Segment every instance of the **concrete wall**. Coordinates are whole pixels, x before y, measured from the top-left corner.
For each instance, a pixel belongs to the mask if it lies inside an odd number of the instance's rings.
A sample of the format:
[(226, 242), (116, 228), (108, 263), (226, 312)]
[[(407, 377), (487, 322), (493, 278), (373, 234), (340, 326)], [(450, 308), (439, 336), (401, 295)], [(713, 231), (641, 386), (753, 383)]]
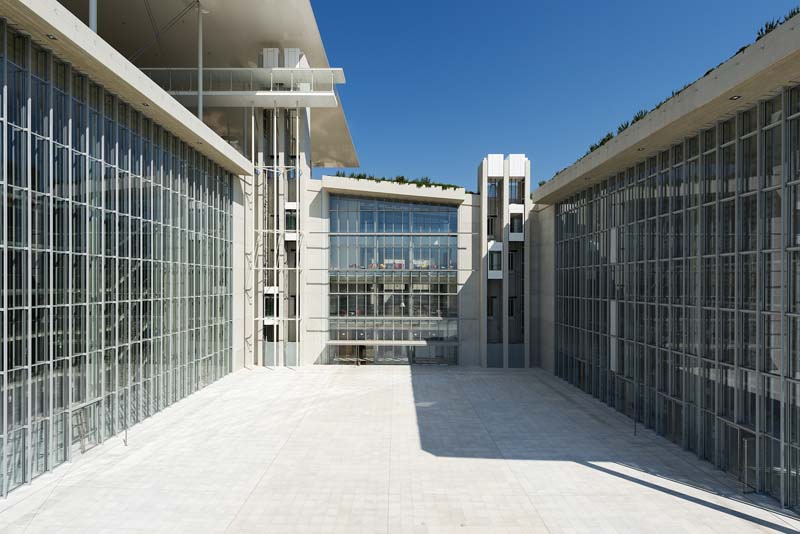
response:
[[(478, 167), (478, 183), (481, 199), (480, 249), (480, 269), (481, 289), (479, 306), (481, 317), (481, 344), (485, 347), (482, 362), (485, 367), (528, 367), (531, 363), (531, 336), (529, 319), (531, 315), (529, 299), (530, 291), (529, 273), (531, 240), (530, 161), (524, 154), (488, 154)], [(502, 268), (490, 271), (488, 263), (489, 254), (500, 252)], [(511, 232), (512, 215), (521, 218), (522, 231)], [(496, 199), (490, 197), (489, 182), (496, 182)], [(511, 196), (512, 181), (516, 187), (522, 187), (522, 192)], [(494, 231), (490, 232), (488, 221), (489, 216), (494, 218)], [(488, 316), (489, 305), (493, 300), (492, 317)], [(509, 312), (513, 297), (513, 317)], [(524, 277), (522, 263), (526, 265)], [(501, 347), (499, 353), (496, 344)]]
[(554, 372), (555, 350), (555, 252), (554, 244), (555, 234), (555, 206), (535, 205), (532, 214), (533, 229), (530, 272), (531, 282), (531, 291), (530, 295), (532, 312), (530, 316), (532, 337), (532, 364)]
[(459, 365), (466, 366), (481, 366), (482, 360), (480, 348), (481, 344), (481, 336), (480, 331), (482, 315), (480, 294), (481, 290), (480, 283), (481, 246), (480, 237), (481, 214), (480, 195), (466, 194), (464, 203), (459, 207), (459, 250), (458, 254), (459, 282)]
[(253, 245), (252, 224), (253, 212), (250, 199), (252, 198), (252, 177), (234, 177), (232, 187), (232, 284), (233, 288), (232, 303), (232, 336), (233, 370), (253, 366), (253, 345), (252, 334), (253, 306), (252, 277), (252, 270), (245, 254), (252, 252)]
[(305, 284), (301, 288), (300, 301), (302, 320), (301, 336), (302, 352), (300, 359), (300, 365), (308, 365), (325, 362), (326, 345), (328, 340), (329, 288), (328, 282), (329, 244), (328, 233), (329, 229), (328, 208), (329, 195), (322, 187), (322, 181), (304, 177), (302, 182), (303, 190), (303, 204), (300, 224), (303, 229), (302, 261)]
[(482, 312), (480, 294), (480, 272), (481, 256), (475, 252), (480, 250), (481, 199), (479, 195), (467, 193), (462, 189), (422, 188), (412, 184), (399, 184), (325, 176), (321, 180), (303, 179), (303, 201), (300, 224), (303, 229), (302, 254), (304, 283), (301, 288), (301, 365), (324, 363), (328, 338), (329, 292), (328, 278), (329, 256), (329, 224), (328, 211), (330, 194), (337, 194), (385, 198), (423, 202), (440, 202), (458, 205), (458, 254), (459, 328), (459, 366), (481, 366), (480, 326), (482, 321)]

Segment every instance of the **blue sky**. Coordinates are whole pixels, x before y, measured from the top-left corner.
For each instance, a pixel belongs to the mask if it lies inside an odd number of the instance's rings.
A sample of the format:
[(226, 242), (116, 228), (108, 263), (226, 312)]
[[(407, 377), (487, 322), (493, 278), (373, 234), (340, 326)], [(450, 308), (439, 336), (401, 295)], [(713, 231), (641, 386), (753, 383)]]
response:
[(497, 0), (311, 0), (331, 65), (345, 68), (347, 83), (340, 92), (361, 166), (357, 171), (380, 176), (430, 177), (434, 181), (450, 182), (475, 190), (477, 164), (486, 153), (526, 153), (532, 162), (533, 185), (575, 161), (588, 147), (640, 109), (648, 109), (755, 39), (758, 29), (768, 19), (783, 17), (799, 0), (671, 0), (667, 2), (633, 0), (575, 1)]

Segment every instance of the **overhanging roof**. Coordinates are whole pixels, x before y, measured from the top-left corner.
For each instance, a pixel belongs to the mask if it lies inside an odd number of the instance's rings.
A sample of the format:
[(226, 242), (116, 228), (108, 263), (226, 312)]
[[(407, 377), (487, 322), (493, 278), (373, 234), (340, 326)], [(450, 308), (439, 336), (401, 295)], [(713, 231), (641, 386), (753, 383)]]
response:
[[(329, 64), (312, 8), (309, 0), (202, 0), (202, 6), (208, 12), (203, 19), (204, 68), (256, 67), (259, 53), (264, 47), (301, 48), (312, 68), (328, 68)], [(193, 4), (193, 0), (98, 0), (98, 34), (128, 58), (135, 56), (134, 64), (142, 68), (195, 67), (197, 63), (197, 35), (196, 12), (193, 8), (167, 30), (163, 30), (177, 15)], [(311, 109), (312, 166), (359, 167), (358, 160), (341, 103), (339, 98), (340, 106), (328, 109)], [(59, 0), (83, 21), (88, 21), (88, 0)]]
[(462, 187), (446, 188), (435, 185), (425, 186), (412, 183), (399, 183), (388, 180), (376, 180), (324, 175), (322, 179), (322, 188), (330, 192), (351, 196), (359, 196), (386, 199), (390, 199), (442, 204), (462, 204), (466, 199), (467, 192)]
[(554, 204), (631, 166), (669, 147), (676, 142), (716, 123), (719, 119), (730, 117), (739, 111), (750, 108), (760, 100), (772, 96), (786, 86), (800, 84), (800, 16), (795, 16), (691, 85), (640, 121), (636, 122), (606, 144), (559, 173), (532, 193), (533, 203)]
[(55, 0), (0, 0), (0, 15), (7, 17), (11, 23), (19, 25), (36, 41), (53, 50), (57, 56), (75, 65), (79, 70), (118, 95), (147, 116), (180, 137), (200, 152), (233, 173), (239, 175), (252, 175), (253, 169), (251, 162), (239, 153), (184, 107), (180, 105), (154, 82), (77, 19)]

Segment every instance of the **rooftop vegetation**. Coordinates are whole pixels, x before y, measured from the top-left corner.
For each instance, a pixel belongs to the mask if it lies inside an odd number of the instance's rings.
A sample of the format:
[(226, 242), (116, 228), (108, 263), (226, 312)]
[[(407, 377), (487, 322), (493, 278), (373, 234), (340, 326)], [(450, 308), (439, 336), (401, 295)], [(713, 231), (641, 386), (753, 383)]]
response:
[[(679, 95), (689, 87), (699, 80), (695, 81), (685, 85), (678, 90), (673, 90), (670, 96), (666, 98), (657, 104), (650, 110), (641, 110), (635, 113), (629, 121), (622, 122), (617, 128), (617, 136), (627, 130), (630, 126), (643, 119), (650, 113), (662, 107), (666, 102)], [(800, 13), (800, 6), (792, 9), (781, 18), (766, 21), (758, 31), (754, 42), (758, 41), (792, 18)], [(615, 136), (612, 132), (608, 132), (597, 142), (590, 145), (586, 153), (580, 158), (576, 162), (581, 160), (599, 148), (611, 141)], [(754, 43), (751, 43), (742, 47), (732, 56), (706, 72), (701, 79), (706, 77), (720, 66), (733, 57), (741, 53)], [(553, 178), (565, 170), (565, 167), (554, 174)], [(538, 182), (540, 186), (550, 180)]]
[(413, 179), (400, 175), (393, 178), (379, 177), (372, 175), (368, 175), (364, 173), (354, 173), (352, 172), (348, 174), (338, 170), (334, 176), (377, 182), (389, 182), (399, 184), (405, 184), (414, 185), (417, 187), (438, 187), (442, 189), (459, 189), (460, 186), (452, 184), (435, 182), (431, 181), (429, 177), (425, 176), (420, 178)]

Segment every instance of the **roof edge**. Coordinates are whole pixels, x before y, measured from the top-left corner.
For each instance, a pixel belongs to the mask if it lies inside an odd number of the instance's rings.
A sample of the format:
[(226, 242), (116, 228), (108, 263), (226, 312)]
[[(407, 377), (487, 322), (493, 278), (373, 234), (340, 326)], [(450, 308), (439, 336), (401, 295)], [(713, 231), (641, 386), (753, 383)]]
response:
[[(696, 81), (636, 122), (602, 146), (591, 152), (558, 173), (531, 193), (534, 202), (547, 204), (557, 202), (606, 178), (608, 174), (619, 170), (612, 167), (627, 167), (664, 149), (678, 137), (692, 135), (722, 118), (751, 107), (776, 87), (791, 82), (800, 83), (800, 41), (795, 38), (796, 30), (800, 30), (800, 16), (796, 15), (759, 40), (753, 43)], [(768, 72), (768, 81), (774, 85), (771, 89), (753, 81)], [(667, 129), (675, 130), (672, 139), (661, 139), (659, 135)]]
[(119, 96), (138, 111), (190, 144), (194, 148), (234, 174), (241, 175), (253, 175), (253, 164), (226, 142), (186, 108), (178, 102), (56, 0), (0, 0), (3, 15), (13, 24), (20, 25), (35, 40), (50, 49), (63, 60), (70, 62), (80, 71)]
[(447, 188), (433, 185), (429, 186), (407, 183), (398, 183), (387, 180), (374, 180), (322, 175), (322, 189), (333, 192), (358, 196), (412, 200), (440, 204), (460, 204), (465, 201), (468, 193), (463, 187)]

